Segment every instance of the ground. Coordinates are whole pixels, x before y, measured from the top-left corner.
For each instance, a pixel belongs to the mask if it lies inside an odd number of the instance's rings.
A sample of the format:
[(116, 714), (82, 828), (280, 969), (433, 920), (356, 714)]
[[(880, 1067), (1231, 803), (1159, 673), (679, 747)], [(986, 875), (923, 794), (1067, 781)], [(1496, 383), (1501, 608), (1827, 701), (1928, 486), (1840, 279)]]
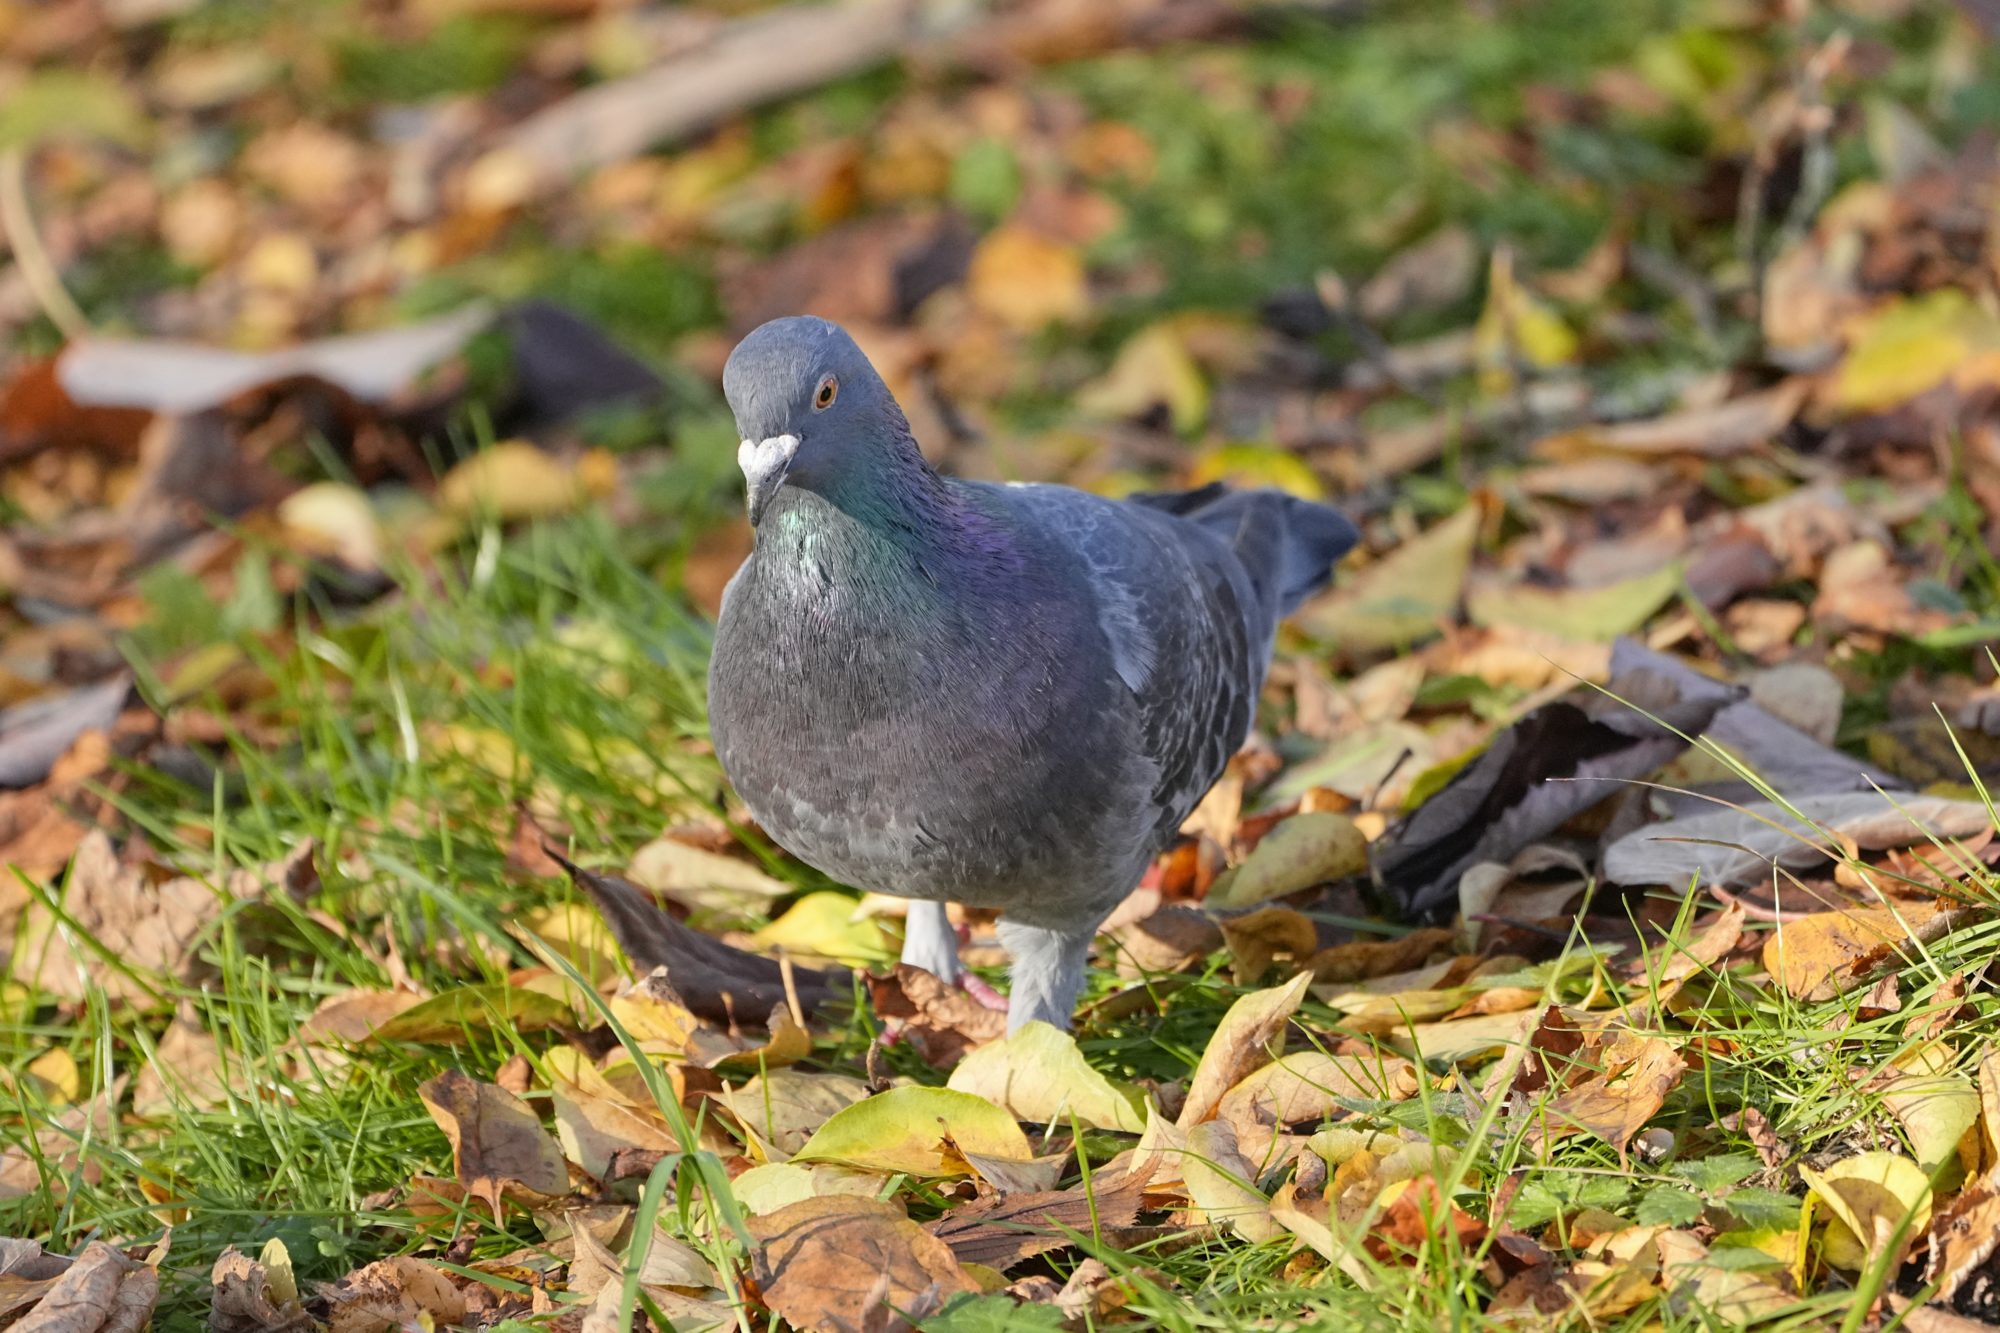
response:
[[(2000, 281), (1995, 14), (1980, 0), (1216, 4), (1192, 0), (935, 6), (923, 21), (745, 3), (668, 7), (575, 0), (0, 1), (0, 861), (0, 1236), (0, 1322), (211, 1329), (530, 1325), (802, 1328), (1840, 1326), (2000, 1317), (1990, 1239), (2000, 1222), (1993, 776), (2000, 768)], [(1102, 938), (1076, 1030), (1002, 1037), (992, 1009), (894, 965), (900, 910), (792, 862), (743, 816), (705, 743), (703, 681), (719, 588), (748, 548), (720, 361), (763, 318), (807, 310), (848, 324), (904, 401), (927, 454), (960, 475), (1065, 481), (1110, 493), (1223, 478), (1328, 500), (1361, 526), (1363, 545), (1283, 633), (1257, 735)], [(632, 882), (663, 907), (620, 943), (596, 911)], [(971, 918), (967, 958), (1002, 985), (989, 921)], [(564, 134), (605, 92), (636, 97), (587, 133)], [(634, 938), (669, 960), (664, 978), (630, 976)]]

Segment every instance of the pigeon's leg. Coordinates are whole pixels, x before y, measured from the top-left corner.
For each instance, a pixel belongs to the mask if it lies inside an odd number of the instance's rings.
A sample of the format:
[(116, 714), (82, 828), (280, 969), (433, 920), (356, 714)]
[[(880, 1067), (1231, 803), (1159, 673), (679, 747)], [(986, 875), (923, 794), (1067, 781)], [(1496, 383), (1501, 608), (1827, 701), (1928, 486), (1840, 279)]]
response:
[(1011, 959), (1008, 1033), (1016, 1032), (1028, 1021), (1041, 1020), (1061, 1029), (1068, 1029), (1085, 977), (1089, 948), (1094, 935), (1094, 923), (1057, 929), (1002, 917), (998, 927), (999, 940)]
[(949, 983), (958, 984), (963, 973), (957, 951), (957, 938), (944, 902), (914, 898), (909, 904), (901, 962), (921, 968)]

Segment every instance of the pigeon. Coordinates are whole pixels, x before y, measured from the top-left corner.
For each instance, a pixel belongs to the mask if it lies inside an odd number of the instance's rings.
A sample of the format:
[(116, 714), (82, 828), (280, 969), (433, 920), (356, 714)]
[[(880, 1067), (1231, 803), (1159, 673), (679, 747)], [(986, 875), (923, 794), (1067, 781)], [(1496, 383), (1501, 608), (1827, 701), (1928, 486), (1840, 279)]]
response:
[(855, 341), (833, 322), (793, 316), (760, 325), (732, 351), (722, 381), (737, 426), (754, 548), (723, 592), (708, 680), (710, 731), (723, 770), (755, 822), (790, 854), (842, 883), (911, 899), (902, 960), (963, 983), (947, 902), (999, 910), (998, 936), (1010, 959), (1009, 1031), (1035, 1020), (1069, 1026), (1096, 928), (1134, 887), (1248, 736), (1280, 619), (1325, 584), (1358, 534), (1338, 511), (1273, 490), (1202, 489), (1113, 500), (1061, 485), (977, 482), (943, 477), (921, 455), (903, 411)]

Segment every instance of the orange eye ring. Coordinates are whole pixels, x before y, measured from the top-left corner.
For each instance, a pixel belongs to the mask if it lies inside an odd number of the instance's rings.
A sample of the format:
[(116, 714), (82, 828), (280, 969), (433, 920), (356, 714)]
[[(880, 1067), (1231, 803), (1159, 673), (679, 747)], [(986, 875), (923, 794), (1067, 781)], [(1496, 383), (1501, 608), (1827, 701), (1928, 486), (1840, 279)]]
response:
[(813, 410), (824, 411), (833, 404), (837, 397), (838, 385), (836, 377), (829, 375), (820, 380), (813, 399)]

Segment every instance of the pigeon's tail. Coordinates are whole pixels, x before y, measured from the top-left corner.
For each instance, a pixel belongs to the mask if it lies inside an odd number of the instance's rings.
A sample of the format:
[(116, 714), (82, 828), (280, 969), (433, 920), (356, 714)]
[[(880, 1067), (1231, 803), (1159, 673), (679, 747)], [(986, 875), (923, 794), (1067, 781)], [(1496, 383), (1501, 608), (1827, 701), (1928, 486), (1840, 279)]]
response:
[(1128, 498), (1199, 524), (1224, 539), (1247, 568), (1259, 592), (1280, 619), (1330, 582), (1333, 565), (1357, 542), (1359, 534), (1350, 521), (1337, 510), (1272, 489), (1238, 491), (1215, 482), (1195, 490), (1137, 495)]

